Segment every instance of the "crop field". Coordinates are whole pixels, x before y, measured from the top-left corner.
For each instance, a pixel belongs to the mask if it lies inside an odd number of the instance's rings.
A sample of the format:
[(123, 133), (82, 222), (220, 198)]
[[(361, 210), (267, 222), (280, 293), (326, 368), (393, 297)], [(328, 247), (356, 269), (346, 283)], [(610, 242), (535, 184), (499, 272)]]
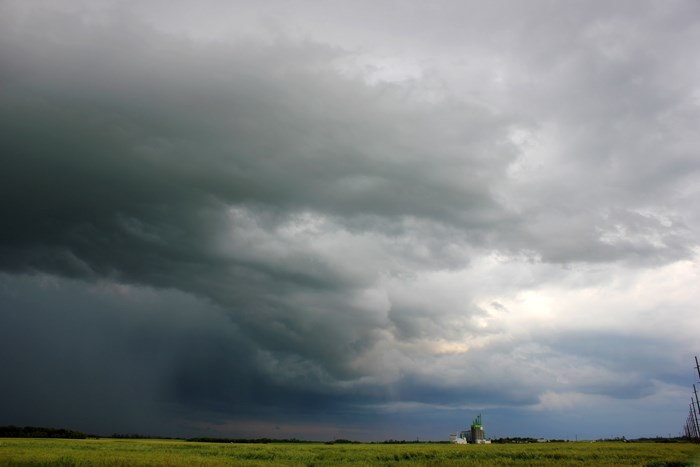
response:
[(118, 466), (147, 465), (170, 466), (213, 465), (269, 466), (274, 465), (304, 466), (364, 465), (400, 465), (542, 466), (588, 465), (605, 466), (667, 466), (700, 465), (700, 445), (687, 443), (589, 443), (583, 442), (557, 443), (469, 445), (429, 444), (294, 444), (258, 444), (202, 443), (173, 440), (143, 440), (89, 439), (85, 440), (0, 438), (0, 465)]

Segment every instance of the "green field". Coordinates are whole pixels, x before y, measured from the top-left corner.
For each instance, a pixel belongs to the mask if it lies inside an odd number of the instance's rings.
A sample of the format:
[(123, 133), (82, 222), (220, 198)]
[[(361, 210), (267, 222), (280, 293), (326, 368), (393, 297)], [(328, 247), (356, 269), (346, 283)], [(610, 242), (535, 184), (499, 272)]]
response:
[(685, 443), (624, 443), (604, 442), (590, 443), (580, 442), (560, 443), (468, 445), (431, 444), (377, 445), (365, 444), (252, 444), (200, 443), (183, 441), (153, 440), (89, 439), (85, 440), (0, 438), (0, 465), (122, 466), (143, 465), (177, 466), (194, 465), (232, 465), (255, 466), (286, 465), (294, 466), (369, 465), (429, 465), (516, 466), (579, 465), (616, 466), (665, 466), (700, 465), (700, 445)]

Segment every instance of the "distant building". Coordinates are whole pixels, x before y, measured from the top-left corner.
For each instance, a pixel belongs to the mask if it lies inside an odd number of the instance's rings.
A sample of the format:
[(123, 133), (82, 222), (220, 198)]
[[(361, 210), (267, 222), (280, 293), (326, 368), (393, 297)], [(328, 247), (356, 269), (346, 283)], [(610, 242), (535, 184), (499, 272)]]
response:
[(477, 444), (483, 444), (485, 441), (485, 433), (482, 422), (482, 416), (480, 413), (474, 421), (471, 426), (471, 438), (470, 442)]
[(449, 442), (456, 444), (465, 444), (469, 443), (478, 444), (490, 444), (490, 440), (487, 440), (485, 436), (485, 432), (482, 421), (481, 413), (472, 423), (470, 430), (460, 431), (458, 434), (454, 433), (449, 436)]

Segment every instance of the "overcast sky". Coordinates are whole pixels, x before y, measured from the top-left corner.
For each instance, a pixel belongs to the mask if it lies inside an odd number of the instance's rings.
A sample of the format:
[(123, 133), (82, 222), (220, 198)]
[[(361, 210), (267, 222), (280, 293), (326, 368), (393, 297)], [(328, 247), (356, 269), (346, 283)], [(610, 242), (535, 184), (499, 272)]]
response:
[(0, 350), (3, 379), (0, 389), (0, 424), (58, 426), (103, 434), (120, 433), (321, 439), (445, 439), (482, 412), (487, 436), (579, 437), (677, 435), (685, 421), (695, 375), (693, 356), (700, 353), (700, 155), (700, 4), (696, 1), (345, 1), (7, 0), (0, 2)]

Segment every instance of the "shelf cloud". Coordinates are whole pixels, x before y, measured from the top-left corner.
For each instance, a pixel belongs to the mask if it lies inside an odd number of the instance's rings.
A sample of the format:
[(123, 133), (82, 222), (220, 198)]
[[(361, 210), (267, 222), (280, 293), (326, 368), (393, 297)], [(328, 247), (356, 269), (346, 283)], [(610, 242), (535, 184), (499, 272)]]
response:
[(330, 439), (443, 438), (483, 411), (488, 435), (569, 436), (601, 437), (597, 422), (628, 436), (666, 435), (681, 426), (697, 337), (700, 163), (697, 153), (700, 112), (696, 50), (700, 12), (691, 1), (594, 3), (444, 2), (429, 5), (388, 2), (275, 2), (75, 2), (7, 1), (0, 5), (0, 304), (0, 346), (10, 383), (0, 385), (0, 423), (67, 426), (92, 432)]

